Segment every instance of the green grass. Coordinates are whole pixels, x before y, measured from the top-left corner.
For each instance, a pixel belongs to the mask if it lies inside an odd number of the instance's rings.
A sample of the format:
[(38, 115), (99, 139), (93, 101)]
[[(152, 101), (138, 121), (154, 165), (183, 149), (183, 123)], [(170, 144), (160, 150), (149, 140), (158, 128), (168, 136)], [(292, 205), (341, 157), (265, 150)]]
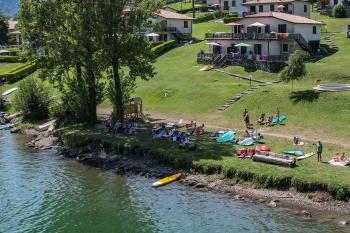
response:
[[(230, 31), (230, 27), (229, 26), (225, 26), (222, 22), (209, 21), (207, 22), (196, 24), (193, 25), (193, 37), (200, 39), (204, 39), (205, 35), (205, 33), (216, 32), (228, 32)], [(207, 47), (206, 45), (205, 47)]]
[(0, 74), (2, 73), (6, 73), (22, 65), (24, 65), (24, 63), (0, 63)]
[[(182, 9), (181, 6), (181, 2), (173, 3), (166, 5), (170, 8), (177, 11), (186, 10), (192, 9), (192, 2), (190, 1), (186, 1), (188, 2), (183, 2), (182, 5)], [(199, 6), (203, 6), (200, 4), (195, 4), (195, 7)]]
[[(321, 187), (335, 195), (334, 191), (340, 187), (350, 191), (349, 181), (350, 177), (349, 168), (343, 168), (335, 167), (325, 163), (317, 163), (316, 156), (297, 162), (296, 168), (287, 168), (263, 163), (255, 162), (249, 159), (238, 159), (235, 154), (239, 147), (231, 143), (224, 143), (220, 144), (207, 136), (194, 137), (190, 138), (197, 144), (197, 149), (192, 151), (186, 151), (178, 148), (178, 143), (169, 141), (165, 139), (161, 140), (153, 140), (151, 135), (141, 132), (135, 136), (131, 136), (123, 134), (114, 135), (106, 134), (95, 129), (87, 129), (84, 127), (79, 126), (60, 130), (57, 134), (63, 134), (65, 143), (68, 147), (73, 147), (93, 141), (98, 140), (110, 143), (121, 152), (127, 154), (131, 154), (125, 148), (131, 151), (141, 154), (147, 153), (158, 158), (163, 161), (168, 163), (177, 168), (193, 168), (207, 174), (219, 172), (228, 177), (234, 176), (237, 180), (250, 181), (258, 187), (276, 187), (282, 185), (297, 187), (301, 191), (313, 191)], [(287, 149), (293, 149), (292, 140), (280, 139), (266, 137), (266, 143), (270, 145), (275, 152), (281, 152)], [(330, 145), (325, 145), (325, 154), (323, 160), (328, 161), (334, 151), (339, 151), (338, 147)], [(307, 152), (313, 152), (315, 147), (311, 144), (307, 144), (301, 148)]]

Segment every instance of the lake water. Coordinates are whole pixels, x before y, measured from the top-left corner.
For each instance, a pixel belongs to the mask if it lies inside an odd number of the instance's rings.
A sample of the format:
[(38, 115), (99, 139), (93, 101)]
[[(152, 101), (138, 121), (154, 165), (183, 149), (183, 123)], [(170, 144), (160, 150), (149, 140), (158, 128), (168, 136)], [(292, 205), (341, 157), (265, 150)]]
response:
[(122, 176), (84, 165), (73, 160), (65, 159), (48, 152), (35, 152), (25, 147), (23, 137), (11, 135), (7, 132), (0, 132), (0, 137), (5, 135), (6, 139), (0, 139), (0, 233), (25, 232), (65, 232), (69, 233), (80, 232), (88, 233), (121, 232), (251, 232), (341, 232), (341, 228), (330, 222), (319, 223), (313, 220), (305, 220), (289, 211), (284, 209), (271, 209), (262, 204), (258, 204), (234, 199), (225, 194), (197, 191), (179, 184), (174, 184), (157, 189), (151, 188), (152, 180), (144, 177), (134, 176)]

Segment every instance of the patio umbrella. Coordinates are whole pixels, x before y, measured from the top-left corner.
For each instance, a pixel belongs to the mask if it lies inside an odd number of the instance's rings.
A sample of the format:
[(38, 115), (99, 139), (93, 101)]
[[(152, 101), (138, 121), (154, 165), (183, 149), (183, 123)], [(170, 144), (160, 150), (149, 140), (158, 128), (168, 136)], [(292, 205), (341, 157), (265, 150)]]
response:
[(6, 50), (0, 50), (0, 54), (6, 53), (10, 53), (10, 51)]
[(233, 46), (237, 47), (250, 47), (251, 45), (243, 43), (240, 43)]
[(223, 46), (221, 44), (214, 42), (210, 42), (206, 44), (216, 46)]
[(145, 36), (149, 37), (159, 37), (160, 35), (156, 33), (150, 33)]
[(225, 24), (227, 26), (241, 26), (241, 24), (233, 22)]
[(254, 23), (249, 25), (250, 26), (251, 26), (254, 27), (252, 26), (259, 27), (263, 27), (267, 25), (257, 22)]
[(286, 7), (284, 5), (280, 5), (276, 7), (278, 8), (276, 9), (282, 9)]

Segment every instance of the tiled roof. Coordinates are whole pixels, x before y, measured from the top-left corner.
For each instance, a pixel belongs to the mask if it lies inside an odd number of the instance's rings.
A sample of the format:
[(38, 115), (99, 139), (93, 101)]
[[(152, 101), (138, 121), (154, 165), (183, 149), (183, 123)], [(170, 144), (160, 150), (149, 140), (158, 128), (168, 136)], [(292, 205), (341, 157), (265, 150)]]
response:
[(270, 4), (274, 3), (281, 4), (289, 3), (297, 1), (308, 2), (305, 0), (249, 0), (246, 2), (241, 4), (244, 5), (248, 5), (265, 4)]
[[(304, 17), (291, 14), (284, 13), (280, 12), (264, 12), (256, 14), (246, 16), (245, 18), (254, 18), (271, 17), (275, 18), (289, 22), (297, 24), (317, 24), (322, 25), (323, 23)], [(241, 21), (245, 19), (243, 17), (243, 19)]]
[(181, 14), (174, 12), (162, 9), (160, 10), (158, 10), (160, 11), (155, 14), (163, 18), (169, 19), (173, 19), (188, 20), (193, 20), (193, 18), (186, 15)]

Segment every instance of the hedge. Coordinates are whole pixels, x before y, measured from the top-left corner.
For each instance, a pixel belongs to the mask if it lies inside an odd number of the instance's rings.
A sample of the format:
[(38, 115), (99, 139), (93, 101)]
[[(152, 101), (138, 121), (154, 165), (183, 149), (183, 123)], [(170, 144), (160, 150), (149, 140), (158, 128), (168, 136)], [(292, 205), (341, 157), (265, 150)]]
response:
[[(214, 7), (204, 6), (197, 6), (196, 8), (195, 6), (195, 11), (204, 12), (208, 12), (209, 9), (214, 9)], [(176, 11), (179, 13), (183, 14), (187, 13), (192, 12), (192, 8), (188, 8), (190, 9), (185, 9), (181, 11), (182, 10)], [(175, 10), (177, 10), (170, 7), (168, 8)]]
[(226, 23), (235, 22), (241, 19), (241, 17), (233, 16), (227, 16), (223, 18), (223, 21), (226, 25)]
[(0, 56), (0, 63), (5, 62), (11, 63), (24, 62), (25, 60), (25, 58), (18, 56)]
[(154, 47), (151, 49), (153, 54), (157, 57), (161, 55), (171, 49), (175, 47), (176, 45), (176, 41), (174, 40), (170, 40), (172, 41), (168, 41), (163, 43), (159, 45)]
[(13, 83), (19, 80), (36, 71), (37, 67), (35, 63), (28, 63), (26, 64), (25, 64), (16, 68), (17, 69), (11, 70), (12, 71), (6, 73), (0, 74), (0, 78), (5, 78), (7, 82), (12, 83)]
[(217, 18), (219, 18), (221, 13), (220, 12), (216, 12), (214, 13), (209, 13), (199, 17), (195, 18), (193, 21), (194, 24), (199, 23), (205, 22), (216, 19)]
[(152, 49), (153, 48), (160, 45), (164, 43), (164, 41), (158, 41), (156, 42), (152, 42), (151, 44)]

